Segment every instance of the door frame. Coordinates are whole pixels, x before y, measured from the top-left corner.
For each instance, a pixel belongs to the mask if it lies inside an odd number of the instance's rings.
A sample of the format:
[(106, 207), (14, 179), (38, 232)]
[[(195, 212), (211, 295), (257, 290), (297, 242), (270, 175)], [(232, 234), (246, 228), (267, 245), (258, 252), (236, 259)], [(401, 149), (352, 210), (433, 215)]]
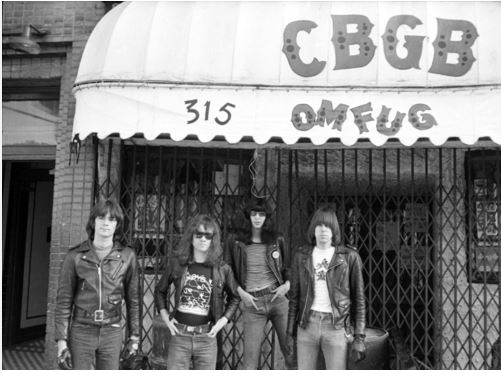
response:
[[(3, 289), (2, 342), (3, 346), (9, 346), (29, 339), (41, 337), (45, 334), (45, 324), (20, 329), (22, 304), (25, 260), (27, 243), (31, 237), (27, 236), (30, 210), (30, 197), (36, 189), (36, 181), (55, 181), (50, 168), (39, 169), (35, 168), (30, 168), (27, 161), (3, 162), (4, 168), (7, 164), (11, 166), (11, 175), (6, 183), (7, 189), (3, 189), (6, 209), (4, 222), (5, 233), (3, 245), (3, 268), (2, 285)], [(53, 166), (56, 162), (51, 160), (47, 163)], [(5, 199), (6, 190), (9, 198)], [(49, 265), (45, 270), (49, 271)]]

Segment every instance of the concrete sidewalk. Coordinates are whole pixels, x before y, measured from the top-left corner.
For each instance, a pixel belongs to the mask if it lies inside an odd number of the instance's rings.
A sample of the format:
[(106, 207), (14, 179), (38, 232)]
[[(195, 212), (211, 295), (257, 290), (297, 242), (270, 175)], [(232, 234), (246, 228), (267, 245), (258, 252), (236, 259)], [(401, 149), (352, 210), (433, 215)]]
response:
[(7, 349), (2, 348), (2, 370), (44, 370), (44, 355), (45, 343), (43, 338), (41, 338), (36, 340), (25, 342), (6, 348)]

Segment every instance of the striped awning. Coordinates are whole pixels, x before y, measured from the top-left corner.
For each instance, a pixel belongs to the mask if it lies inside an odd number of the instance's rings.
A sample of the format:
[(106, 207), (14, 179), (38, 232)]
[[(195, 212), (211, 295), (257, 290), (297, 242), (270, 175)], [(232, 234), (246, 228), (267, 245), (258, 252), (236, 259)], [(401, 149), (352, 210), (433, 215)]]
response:
[(76, 106), (73, 133), (83, 138), (94, 132), (100, 139), (115, 133), (125, 138), (141, 134), (149, 140), (166, 135), (177, 142), (195, 134), (202, 143), (222, 136), (232, 144), (250, 137), (259, 145), (276, 138), (290, 145), (305, 137), (318, 146), (335, 137), (348, 146), (366, 138), (379, 147), (392, 138), (408, 146), (425, 137), (438, 146), (453, 137), (471, 145), (485, 136), (501, 145), (501, 121), (497, 114), (501, 98), (501, 40), (496, 32), (501, 16), (501, 3), (487, 2), (131, 2), (118, 5), (100, 21), (87, 42), (74, 87)]

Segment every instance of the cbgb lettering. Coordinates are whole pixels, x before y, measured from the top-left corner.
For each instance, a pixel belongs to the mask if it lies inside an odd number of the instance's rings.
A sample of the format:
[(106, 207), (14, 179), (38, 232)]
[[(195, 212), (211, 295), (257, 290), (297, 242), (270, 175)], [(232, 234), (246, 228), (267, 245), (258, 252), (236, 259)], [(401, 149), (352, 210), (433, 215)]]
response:
[[(471, 22), (464, 20), (452, 20), (437, 18), (437, 34), (433, 43), (434, 51), (432, 63), (429, 72), (447, 76), (459, 77), (467, 73), (471, 68), (476, 59), (473, 55), (472, 46), (478, 36), (476, 28)], [(332, 70), (340, 70), (358, 68), (368, 65), (375, 55), (376, 47), (369, 36), (374, 26), (365, 15), (332, 15), (333, 34), (331, 40), (335, 55), (335, 64)], [(388, 21), (382, 38), (384, 54), (387, 62), (393, 67), (400, 70), (420, 69), (419, 64), (423, 49), (424, 36), (411, 35), (405, 37), (403, 42), (397, 38), (397, 32), (400, 27), (405, 25), (412, 29), (423, 23), (417, 17), (410, 15), (399, 15), (391, 17)], [(303, 77), (312, 77), (321, 73), (328, 63), (315, 58), (309, 63), (303, 62), (300, 57), (301, 46), (297, 43), (297, 37), (300, 32), (310, 33), (318, 25), (310, 20), (298, 20), (290, 23), (285, 27), (283, 35), (283, 51), (293, 72)], [(400, 43), (407, 52), (406, 57), (398, 57), (397, 52), (397, 47)], [(355, 31), (348, 31), (349, 25), (354, 26)], [(350, 49), (351, 45), (358, 49)], [(352, 55), (352, 50), (358, 52)]]

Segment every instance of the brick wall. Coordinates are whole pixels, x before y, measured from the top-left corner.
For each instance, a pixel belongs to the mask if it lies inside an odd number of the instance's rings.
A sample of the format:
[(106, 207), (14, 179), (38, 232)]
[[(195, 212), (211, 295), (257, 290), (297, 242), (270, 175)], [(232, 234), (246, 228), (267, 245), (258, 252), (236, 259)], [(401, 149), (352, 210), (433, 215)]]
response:
[(57, 140), (52, 229), (46, 337), (46, 365), (48, 369), (55, 368), (56, 346), (54, 340), (54, 310), (61, 263), (68, 248), (86, 238), (85, 225), (92, 200), (93, 158), (91, 139), (84, 140), (78, 165), (68, 166), (69, 150), (75, 106), (75, 100), (71, 92), (85, 44), (96, 23), (102, 18), (106, 11), (104, 2), (77, 2), (3, 2), (2, 26), (4, 34), (20, 33), (24, 26), (31, 24), (36, 27), (50, 30), (49, 34), (42, 38), (33, 36), (41, 45), (42, 51), (40, 55), (32, 56), (3, 47), (3, 78), (14, 79), (60, 78), (61, 83), (59, 111), (59, 121), (56, 133)]

